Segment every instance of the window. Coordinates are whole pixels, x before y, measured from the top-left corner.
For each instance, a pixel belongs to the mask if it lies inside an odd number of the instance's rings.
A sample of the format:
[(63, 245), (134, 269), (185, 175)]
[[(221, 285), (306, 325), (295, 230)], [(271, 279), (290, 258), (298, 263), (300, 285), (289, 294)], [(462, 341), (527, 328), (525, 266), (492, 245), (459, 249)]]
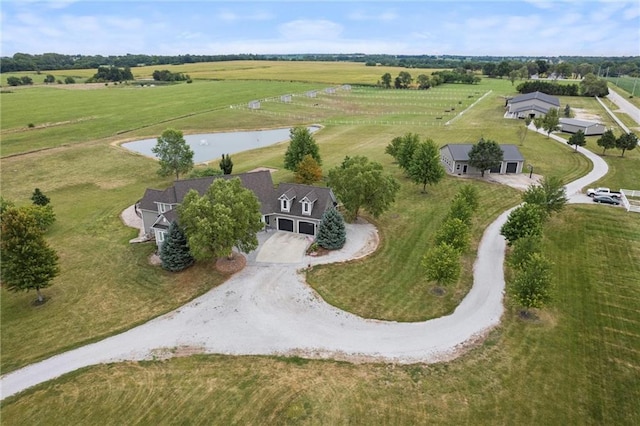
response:
[(285, 212), (288, 212), (289, 210), (289, 204), (287, 199), (282, 199), (281, 202), (281, 210)]
[(310, 203), (306, 202), (303, 202), (302, 205), (302, 210), (303, 214), (310, 214)]
[(157, 234), (156, 233), (159, 242), (164, 242), (165, 236), (165, 232), (161, 231), (158, 231)]

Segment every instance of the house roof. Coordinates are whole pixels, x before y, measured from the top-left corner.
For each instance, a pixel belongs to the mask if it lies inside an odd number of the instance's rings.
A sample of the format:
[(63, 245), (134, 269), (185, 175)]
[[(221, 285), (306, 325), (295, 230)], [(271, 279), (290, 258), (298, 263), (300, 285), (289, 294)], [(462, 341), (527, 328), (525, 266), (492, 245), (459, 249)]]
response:
[[(304, 194), (308, 201), (315, 203), (311, 216), (302, 215), (302, 206), (300, 202), (292, 202), (289, 214), (320, 219), (325, 210), (336, 202), (336, 198), (330, 188), (290, 183), (282, 183), (275, 190), (270, 172), (265, 170), (234, 175), (228, 175), (208, 177), (175, 181), (173, 185), (165, 190), (147, 189), (143, 197), (138, 204), (140, 209), (158, 212), (157, 203), (180, 204), (188, 192), (192, 189), (196, 190), (200, 195), (204, 194), (215, 179), (226, 179), (239, 178), (245, 188), (250, 189), (259, 200), (262, 214), (272, 214), (280, 211), (278, 200), (285, 195), (290, 201), (298, 194)], [(170, 222), (177, 218), (177, 212), (173, 209), (162, 214)]]
[[(455, 161), (469, 161), (469, 153), (474, 145), (475, 144), (447, 144), (441, 148), (441, 150), (448, 149), (451, 154), (452, 159)], [(501, 144), (500, 146), (503, 152), (503, 161), (524, 161), (524, 158), (520, 152), (516, 145), (508, 144)]]
[(587, 128), (592, 126), (601, 125), (601, 123), (596, 122), (592, 121), (582, 120), (570, 118), (560, 118), (560, 121), (559, 119), (560, 124), (565, 124), (570, 125)]
[(157, 211), (156, 203), (177, 204), (181, 203), (188, 192), (193, 188), (202, 196), (212, 184), (215, 179), (226, 179), (239, 178), (243, 186), (253, 191), (261, 204), (262, 214), (273, 211), (273, 183), (270, 172), (266, 170), (235, 175), (226, 175), (180, 180), (174, 182), (174, 185), (164, 190), (147, 189), (142, 199), (139, 203), (140, 209)]
[[(331, 189), (326, 187), (315, 187), (308, 185), (289, 183), (281, 183), (276, 191), (276, 194), (281, 196), (293, 189), (297, 194), (306, 194), (306, 197), (311, 197), (315, 195), (316, 199), (310, 216), (302, 214), (302, 202), (292, 202), (290, 208), (289, 214), (299, 216), (320, 219), (327, 208), (331, 207), (336, 202), (336, 198)], [(272, 211), (277, 213), (280, 209)], [(308, 199), (312, 202), (312, 197)]]
[(532, 92), (517, 96), (511, 99), (510, 103), (513, 104), (532, 100), (537, 99), (550, 104), (559, 108), (560, 104), (559, 99), (553, 96), (538, 91), (536, 92)]

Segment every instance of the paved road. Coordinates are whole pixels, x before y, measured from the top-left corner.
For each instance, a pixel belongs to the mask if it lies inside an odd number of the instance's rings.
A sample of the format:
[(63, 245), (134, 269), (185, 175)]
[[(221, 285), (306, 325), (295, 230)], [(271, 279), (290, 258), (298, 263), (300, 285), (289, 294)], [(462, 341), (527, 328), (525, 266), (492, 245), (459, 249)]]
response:
[[(474, 282), (470, 291), (453, 313), (444, 317), (417, 323), (403, 323), (365, 319), (338, 309), (324, 302), (304, 281), (299, 269), (315, 264), (335, 262), (365, 256), (377, 248), (377, 230), (370, 224), (347, 225), (348, 243), (342, 250), (320, 258), (305, 257), (303, 262), (288, 265), (258, 262), (256, 252), (249, 255), (247, 267), (223, 284), (179, 309), (126, 332), (19, 369), (0, 378), (1, 399), (30, 387), (83, 367), (100, 363), (148, 359), (173, 355), (176, 350), (191, 353), (256, 354), (297, 354), (305, 357), (407, 363), (421, 362), (430, 363), (453, 359), (499, 324), (503, 311), (505, 241), (498, 231), (509, 215), (507, 210), (486, 229), (479, 246), (477, 259), (474, 265)], [(586, 176), (566, 186), (568, 194), (574, 202), (583, 201), (581, 187), (607, 174), (607, 164), (588, 150), (579, 149), (594, 162), (594, 169)], [(270, 235), (260, 234), (262, 241)]]
[(609, 87), (609, 95), (607, 96), (612, 102), (616, 104), (621, 111), (627, 114), (640, 126), (640, 109), (634, 105), (614, 90)]

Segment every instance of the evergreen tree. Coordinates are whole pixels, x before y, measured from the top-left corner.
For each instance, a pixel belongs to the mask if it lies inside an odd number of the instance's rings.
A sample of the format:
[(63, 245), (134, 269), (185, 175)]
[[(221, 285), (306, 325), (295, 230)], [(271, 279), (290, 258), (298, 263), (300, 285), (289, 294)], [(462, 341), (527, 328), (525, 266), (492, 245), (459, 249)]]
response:
[(233, 163), (229, 155), (222, 154), (222, 158), (219, 164), (220, 169), (222, 170), (224, 175), (230, 175), (232, 172), (233, 167)]
[(173, 221), (170, 226), (167, 234), (160, 250), (160, 258), (162, 262), (162, 267), (167, 270), (173, 272), (178, 272), (187, 268), (193, 264), (195, 260), (191, 254), (186, 237), (177, 222)]
[(342, 215), (334, 208), (330, 208), (324, 213), (320, 224), (316, 241), (320, 247), (330, 250), (334, 250), (342, 248), (344, 246), (346, 239), (346, 233), (344, 221)]
[(31, 198), (33, 204), (41, 206), (45, 206), (49, 204), (50, 200), (47, 196), (42, 193), (39, 188), (35, 188)]

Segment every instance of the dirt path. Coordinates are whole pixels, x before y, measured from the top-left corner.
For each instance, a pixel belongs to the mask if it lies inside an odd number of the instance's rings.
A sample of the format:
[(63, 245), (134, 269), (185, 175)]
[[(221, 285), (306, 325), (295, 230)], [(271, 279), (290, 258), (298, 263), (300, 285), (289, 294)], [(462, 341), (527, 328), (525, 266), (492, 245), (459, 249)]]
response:
[[(345, 359), (356, 362), (377, 361), (404, 363), (431, 363), (453, 359), (499, 324), (503, 311), (505, 241), (498, 231), (508, 217), (509, 210), (498, 217), (486, 230), (481, 240), (474, 268), (474, 283), (470, 291), (453, 313), (444, 317), (417, 323), (403, 323), (365, 319), (338, 309), (324, 302), (305, 282), (298, 270), (316, 264), (337, 262), (367, 255), (377, 249), (377, 231), (371, 224), (361, 223), (347, 226), (348, 237), (346, 246), (341, 250), (319, 258), (305, 256), (301, 263), (284, 265), (257, 262), (255, 253), (249, 254), (247, 267), (222, 285), (177, 310), (123, 333), (22, 368), (0, 378), (1, 397), (5, 398), (30, 387), (83, 367), (101, 363), (170, 357), (185, 353), (262, 354), (294, 354), (315, 358)], [(580, 188), (606, 174), (607, 164), (596, 155), (581, 149), (594, 163), (594, 169), (586, 176), (566, 186), (573, 202), (582, 202)]]

